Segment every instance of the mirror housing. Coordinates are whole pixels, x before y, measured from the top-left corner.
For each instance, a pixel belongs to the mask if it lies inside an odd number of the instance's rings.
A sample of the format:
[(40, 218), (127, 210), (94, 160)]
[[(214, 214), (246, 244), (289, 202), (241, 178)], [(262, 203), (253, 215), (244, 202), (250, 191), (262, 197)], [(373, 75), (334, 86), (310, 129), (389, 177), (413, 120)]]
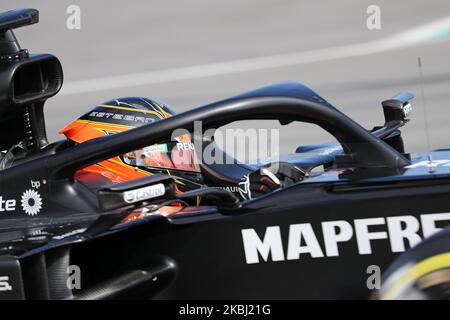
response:
[(383, 101), (382, 104), (383, 109), (386, 123), (393, 121), (406, 121), (411, 113), (412, 109), (410, 102), (415, 96), (411, 93), (407, 92), (403, 92), (395, 96), (390, 99)]
[(59, 92), (63, 83), (63, 73), (61, 64), (55, 56), (48, 54), (29, 54), (28, 50), (21, 48), (14, 34), (13, 29), (34, 24), (39, 21), (39, 13), (37, 9), (24, 8), (0, 13), (0, 150), (7, 150), (20, 142), (24, 142), (25, 147), (29, 150), (41, 148), (48, 144), (45, 127), (43, 108), (45, 101)]

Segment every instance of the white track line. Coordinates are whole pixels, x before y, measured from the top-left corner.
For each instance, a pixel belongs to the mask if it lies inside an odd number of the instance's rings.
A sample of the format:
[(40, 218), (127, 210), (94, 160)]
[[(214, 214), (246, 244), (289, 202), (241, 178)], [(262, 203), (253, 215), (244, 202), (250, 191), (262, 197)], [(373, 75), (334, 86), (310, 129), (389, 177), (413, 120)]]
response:
[(236, 73), (260, 70), (317, 62), (361, 56), (395, 50), (412, 46), (436, 40), (440, 32), (450, 29), (450, 16), (384, 39), (362, 43), (285, 54), (207, 64), (136, 73), (74, 81), (65, 84), (59, 95), (69, 95), (123, 88), (183, 80), (203, 78)]

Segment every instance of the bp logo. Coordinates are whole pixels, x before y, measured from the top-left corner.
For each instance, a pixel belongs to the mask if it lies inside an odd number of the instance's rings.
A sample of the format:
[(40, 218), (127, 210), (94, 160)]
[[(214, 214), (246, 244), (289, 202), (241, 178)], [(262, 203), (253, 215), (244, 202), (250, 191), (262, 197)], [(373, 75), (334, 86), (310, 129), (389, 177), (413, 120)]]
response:
[(42, 208), (42, 199), (39, 193), (36, 191), (32, 189), (27, 189), (27, 190), (23, 192), (21, 199), (21, 205), (25, 213), (30, 216), (34, 216), (38, 214)]

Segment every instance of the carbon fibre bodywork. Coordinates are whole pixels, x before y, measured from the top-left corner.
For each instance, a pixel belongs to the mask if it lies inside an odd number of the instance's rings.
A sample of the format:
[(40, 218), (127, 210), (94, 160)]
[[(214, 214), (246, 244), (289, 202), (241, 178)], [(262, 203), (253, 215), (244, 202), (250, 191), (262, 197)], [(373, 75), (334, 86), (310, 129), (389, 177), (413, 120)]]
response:
[[(285, 82), (265, 87), (201, 107), (131, 130), (73, 145), (65, 141), (47, 144), (41, 111), (46, 98), (57, 93), (62, 83), (58, 83), (45, 94), (26, 95), (26, 100), (7, 99), (15, 119), (25, 111), (29, 119), (25, 134), (28, 144), (21, 152), (3, 162), (0, 174), (0, 299), (112, 299), (129, 298), (180, 299), (298, 299), (366, 299), (377, 289), (370, 282), (373, 266), (383, 271), (401, 254), (450, 224), (450, 150), (437, 150), (430, 154), (409, 154), (405, 152), (399, 128), (407, 123), (412, 94), (401, 94), (383, 103), (386, 123), (369, 131), (363, 128), (309, 88), (297, 82)], [(195, 130), (195, 121), (202, 121), (202, 130), (220, 127), (237, 120), (274, 119), (284, 124), (294, 121), (313, 123), (332, 134), (337, 140), (329, 144), (299, 147), (296, 152), (281, 159), (309, 171), (323, 167), (302, 181), (252, 200), (240, 202), (229, 192), (206, 187), (180, 196), (172, 195), (166, 187), (154, 202), (149, 197), (137, 202), (111, 203), (110, 194), (131, 191), (171, 181), (168, 177), (154, 177), (126, 185), (100, 186), (93, 189), (74, 178), (77, 170), (94, 163), (169, 139), (175, 129)], [(202, 173), (213, 181), (234, 181), (248, 171), (245, 165), (202, 167)], [(164, 215), (152, 208), (168, 201), (201, 195), (211, 201), (209, 206), (189, 206)], [(20, 17), (35, 16), (36, 10), (26, 9), (0, 18), (9, 33)], [(16, 82), (14, 67), (3, 72)], [(1, 144), (4, 149), (10, 149), (13, 140), (8, 139)], [(73, 287), (73, 272), (81, 277)], [(18, 63), (14, 55), (8, 63)], [(28, 57), (18, 57), (21, 65)], [(23, 138), (21, 132), (13, 138)], [(42, 61), (49, 62), (47, 55)]]

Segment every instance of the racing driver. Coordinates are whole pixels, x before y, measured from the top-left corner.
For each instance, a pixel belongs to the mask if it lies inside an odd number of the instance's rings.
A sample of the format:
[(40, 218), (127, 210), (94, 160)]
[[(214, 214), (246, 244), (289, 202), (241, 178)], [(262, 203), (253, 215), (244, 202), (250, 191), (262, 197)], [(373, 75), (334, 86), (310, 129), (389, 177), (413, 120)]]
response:
[[(226, 189), (234, 193), (242, 200), (248, 200), (301, 180), (307, 175), (303, 170), (291, 164), (282, 162), (258, 168), (239, 163), (227, 161), (220, 164), (205, 164), (197, 161), (197, 156), (189, 135), (178, 136), (174, 141), (165, 141), (94, 164), (78, 171), (75, 176), (78, 181), (92, 188), (99, 188), (111, 183), (117, 183), (135, 179), (157, 173), (164, 173), (174, 177), (179, 193), (205, 186), (212, 186)], [(109, 101), (97, 106), (92, 110), (71, 123), (60, 131), (74, 144), (81, 143), (91, 139), (124, 131), (149, 123), (170, 117), (175, 114), (166, 105), (151, 99), (140, 97), (127, 97)]]

